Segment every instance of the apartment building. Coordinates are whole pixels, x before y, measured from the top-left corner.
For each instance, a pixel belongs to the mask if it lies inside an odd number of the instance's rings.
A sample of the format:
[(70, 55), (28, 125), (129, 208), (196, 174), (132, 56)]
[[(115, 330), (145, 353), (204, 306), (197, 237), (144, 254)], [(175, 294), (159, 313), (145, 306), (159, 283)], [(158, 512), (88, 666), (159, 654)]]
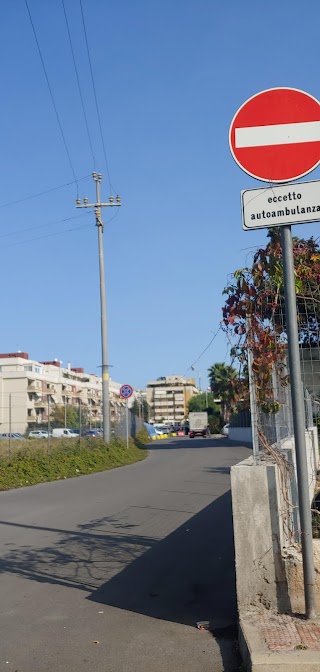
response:
[(147, 386), (147, 399), (150, 409), (150, 418), (154, 423), (158, 423), (162, 421), (170, 423), (181, 422), (188, 416), (188, 403), (191, 397), (199, 392), (196, 386), (194, 378), (185, 378), (181, 376), (171, 375), (173, 376), (159, 377), (154, 381), (150, 381)]
[[(30, 359), (28, 353), (22, 352), (0, 354), (0, 433), (12, 431), (24, 433), (30, 425), (47, 423), (55, 405), (74, 406), (82, 404), (88, 410), (88, 416), (94, 426), (100, 426), (102, 418), (101, 408), (102, 394), (102, 381), (100, 377), (94, 374), (87, 374), (83, 368), (71, 368), (70, 363), (65, 369), (58, 360), (42, 362)], [(120, 396), (120, 384), (110, 379), (110, 410), (111, 420), (116, 419), (118, 412), (118, 407), (123, 405)]]

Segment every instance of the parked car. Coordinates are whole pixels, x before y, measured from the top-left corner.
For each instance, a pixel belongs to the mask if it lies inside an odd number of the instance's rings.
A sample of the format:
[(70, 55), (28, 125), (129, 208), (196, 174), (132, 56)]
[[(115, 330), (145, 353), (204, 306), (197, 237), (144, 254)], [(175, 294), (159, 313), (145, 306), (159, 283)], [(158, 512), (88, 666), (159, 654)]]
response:
[(229, 436), (229, 426), (230, 426), (228, 422), (222, 429), (222, 431), (221, 429), (223, 435), (227, 437)]
[(4, 434), (0, 434), (0, 440), (8, 440), (10, 437), (11, 436), (11, 439), (15, 440), (19, 440), (23, 441), (26, 439), (19, 433), (10, 433), (2, 433)]
[(90, 430), (85, 430), (82, 435), (85, 437), (101, 437), (101, 431), (98, 429), (88, 429)]
[[(49, 434), (48, 435), (48, 431), (44, 430), (33, 430), (29, 432), (28, 437), (28, 438), (33, 439), (41, 439), (48, 438)], [(50, 434), (51, 436), (51, 431)]]
[(52, 431), (52, 437), (55, 438), (77, 438), (80, 436), (76, 433), (71, 429), (65, 428), (54, 428)]

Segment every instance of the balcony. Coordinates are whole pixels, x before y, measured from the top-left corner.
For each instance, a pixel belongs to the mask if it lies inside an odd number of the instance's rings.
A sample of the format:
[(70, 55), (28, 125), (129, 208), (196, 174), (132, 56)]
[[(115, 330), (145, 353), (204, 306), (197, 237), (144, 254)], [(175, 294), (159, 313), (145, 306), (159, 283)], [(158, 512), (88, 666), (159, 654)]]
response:
[(30, 392), (34, 392), (38, 394), (42, 394), (42, 387), (41, 383), (40, 385), (34, 382), (28, 382), (27, 391)]
[(92, 399), (96, 399), (97, 396), (95, 391), (89, 391), (88, 389), (87, 393), (87, 397)]
[(37, 422), (37, 417), (36, 413), (34, 413), (30, 415), (27, 415), (26, 422), (29, 423), (33, 423)]
[(36, 408), (45, 408), (47, 405), (47, 400), (43, 400), (42, 398), (42, 400), (38, 400), (34, 402), (35, 409)]
[(48, 394), (57, 394), (57, 390), (55, 385), (51, 384), (49, 386), (48, 384), (45, 390), (45, 392), (48, 396)]

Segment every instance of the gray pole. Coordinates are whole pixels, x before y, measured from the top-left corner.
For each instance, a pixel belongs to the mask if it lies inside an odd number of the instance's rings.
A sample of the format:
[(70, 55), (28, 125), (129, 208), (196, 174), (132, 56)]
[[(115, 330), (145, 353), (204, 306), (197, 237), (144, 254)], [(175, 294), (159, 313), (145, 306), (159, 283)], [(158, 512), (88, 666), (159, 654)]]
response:
[(11, 442), (12, 424), (12, 395), (13, 394), (9, 393), (9, 457), (11, 454)]
[(95, 210), (96, 220), (96, 224), (98, 228), (99, 265), (100, 281), (101, 324), (101, 337), (102, 359), (102, 381), (103, 423), (103, 439), (108, 444), (110, 440), (110, 418), (109, 395), (109, 378), (108, 355), (107, 328), (106, 299), (105, 277), (103, 243), (103, 225), (101, 216), (100, 201), (100, 185), (102, 177), (100, 173), (94, 177), (96, 184), (96, 201), (98, 206)]
[(313, 549), (311, 511), (309, 498), (308, 475), (305, 435), (305, 418), (304, 401), (302, 391), (297, 316), (292, 238), (290, 225), (281, 226), (281, 237), (283, 261), (285, 305), (286, 313), (286, 329), (288, 340), (288, 348), (293, 419), (297, 473), (302, 550), (306, 615), (306, 619), (315, 619), (317, 611), (315, 589), (315, 575)]
[[(253, 455), (253, 460), (255, 465), (257, 465), (259, 461), (259, 447), (258, 424), (258, 416), (257, 409), (258, 409), (256, 397), (256, 390), (253, 372), (253, 355), (252, 351), (250, 347), (247, 348), (248, 368), (249, 385), (250, 407), (251, 423), (252, 433)], [(250, 332), (251, 324), (251, 318), (247, 316), (246, 321), (246, 328), (248, 334)]]
[(92, 175), (96, 185), (96, 203), (90, 204), (87, 198), (83, 199), (83, 205), (78, 197), (77, 202), (77, 208), (89, 208), (94, 207), (96, 222), (98, 229), (99, 264), (100, 282), (101, 323), (101, 339), (102, 361), (102, 407), (103, 429), (103, 439), (107, 444), (110, 440), (110, 415), (109, 392), (109, 372), (108, 353), (107, 330), (106, 296), (103, 245), (103, 223), (101, 213), (101, 207), (116, 207), (121, 205), (121, 200), (119, 196), (114, 197), (110, 196), (108, 204), (100, 201), (100, 184), (102, 180), (102, 175), (95, 172)]
[(67, 397), (65, 393), (65, 403), (64, 414), (65, 424), (65, 428), (67, 428)]
[(128, 403), (128, 399), (126, 399), (126, 440), (127, 450), (129, 447), (129, 414)]
[(81, 397), (79, 400), (79, 439), (81, 439), (82, 420), (82, 408)]

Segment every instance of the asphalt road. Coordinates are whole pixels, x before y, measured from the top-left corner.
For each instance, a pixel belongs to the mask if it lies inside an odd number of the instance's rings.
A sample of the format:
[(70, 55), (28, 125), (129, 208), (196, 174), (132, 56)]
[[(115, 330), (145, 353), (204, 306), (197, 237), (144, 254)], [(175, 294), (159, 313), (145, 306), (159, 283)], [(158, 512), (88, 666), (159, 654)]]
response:
[[(1, 527), (0, 574), (0, 670), (10, 672), (148, 672), (233, 672), (239, 668), (233, 638), (236, 616), (229, 467), (250, 454), (247, 448), (229, 445), (226, 439), (177, 439), (152, 444), (149, 457), (144, 462), (104, 473), (46, 484), (0, 494)], [(196, 629), (196, 621), (209, 619), (213, 625), (215, 635)]]

